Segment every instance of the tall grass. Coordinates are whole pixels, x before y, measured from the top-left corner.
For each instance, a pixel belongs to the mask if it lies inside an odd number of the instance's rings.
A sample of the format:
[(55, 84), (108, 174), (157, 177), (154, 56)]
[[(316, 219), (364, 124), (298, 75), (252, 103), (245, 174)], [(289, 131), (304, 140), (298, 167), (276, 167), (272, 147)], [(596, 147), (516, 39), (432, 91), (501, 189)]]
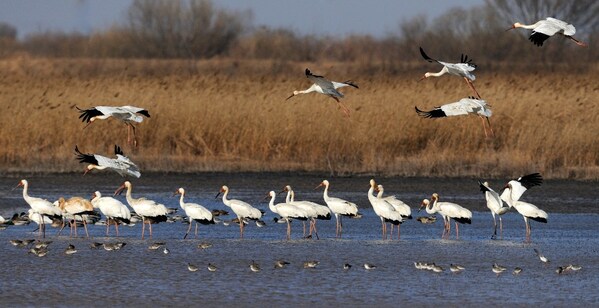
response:
[[(374, 173), (387, 175), (450, 176), (511, 176), (534, 171), (542, 172), (547, 178), (599, 178), (599, 130), (596, 67), (583, 74), (539, 72), (524, 74), (509, 72), (479, 72), (475, 84), (479, 91), (492, 107), (494, 114), (491, 120), (496, 136), (492, 139), (485, 139), (480, 119), (473, 116), (431, 120), (417, 117), (414, 106), (427, 109), (468, 96), (470, 91), (462, 79), (451, 77), (417, 81), (424, 72), (439, 69), (433, 65), (407, 70), (398, 75), (387, 75), (341, 63), (297, 63), (262, 61), (240, 61), (220, 59), (205, 61), (151, 60), (54, 60), (21, 58), (0, 61), (0, 172), (83, 171), (74, 158), (74, 145), (78, 145), (81, 150), (111, 156), (113, 144), (120, 144), (128, 156), (139, 164), (142, 171), (314, 171), (338, 174)], [(98, 105), (126, 105), (146, 107), (152, 116), (138, 126), (139, 148), (126, 147), (126, 127), (115, 120), (98, 121), (84, 130), (75, 106), (82, 108)], [(346, 96), (342, 101), (354, 111), (349, 119), (343, 116), (332, 99), (314, 93), (284, 100), (294, 90), (307, 88), (311, 83), (302, 75), (305, 66), (334, 80), (354, 79), (361, 89), (343, 89)]]

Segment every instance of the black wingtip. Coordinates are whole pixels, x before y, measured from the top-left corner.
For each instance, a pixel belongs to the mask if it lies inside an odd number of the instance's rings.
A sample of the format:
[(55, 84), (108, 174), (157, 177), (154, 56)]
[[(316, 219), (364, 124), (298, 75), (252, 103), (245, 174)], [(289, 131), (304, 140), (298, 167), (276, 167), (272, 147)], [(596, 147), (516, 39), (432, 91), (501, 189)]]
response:
[(123, 155), (124, 157), (124, 153), (123, 153), (121, 148), (119, 148), (121, 147), (115, 144), (114, 151), (115, 155)]
[(415, 109), (418, 115), (427, 118), (434, 118), (445, 117), (447, 116), (444, 111), (439, 108), (431, 110), (432, 111), (423, 111), (419, 109), (415, 106)]
[(307, 68), (305, 70), (305, 75), (308, 76), (312, 75), (311, 71)]
[(343, 83), (353, 87), (359, 89), (358, 85), (353, 82), (354, 81), (348, 80), (344, 82)]
[(421, 54), (424, 59), (429, 62), (436, 62), (437, 60), (430, 58), (424, 51), (422, 47), (419, 47), (420, 51)]
[(144, 109), (145, 110), (138, 111), (137, 113), (145, 116), (149, 118), (150, 118), (150, 116), (149, 111)]

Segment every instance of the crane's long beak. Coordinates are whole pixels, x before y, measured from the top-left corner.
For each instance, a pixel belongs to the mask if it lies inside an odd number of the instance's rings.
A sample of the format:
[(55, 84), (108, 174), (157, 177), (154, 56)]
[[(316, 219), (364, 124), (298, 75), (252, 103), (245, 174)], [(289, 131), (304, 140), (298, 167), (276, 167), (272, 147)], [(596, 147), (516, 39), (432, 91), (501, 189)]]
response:
[(171, 197), (174, 197), (178, 195), (179, 193), (179, 191), (175, 191)]
[(93, 193), (92, 194), (92, 195), (90, 199), (90, 201), (94, 199), (96, 196), (95, 192)]
[(215, 199), (219, 197), (217, 196), (219, 196), (221, 192), (220, 191), (216, 194)]
[(325, 186), (321, 183), (319, 185), (314, 188), (314, 190), (315, 190), (321, 187), (321, 186)]
[(260, 200), (262, 201), (267, 200), (270, 196), (270, 194), (268, 193)]
[(422, 77), (417, 81), (421, 81), (427, 78), (428, 77), (424, 76)]
[(288, 100), (293, 97), (295, 96), (295, 94), (291, 94), (290, 96), (285, 99)]
[(84, 171), (83, 176), (84, 176), (91, 170), (86, 167)]
[(508, 31), (516, 28), (514, 26), (513, 27), (512, 25), (511, 27), (505, 30), (506, 33)]
[(124, 184), (122, 185), (115, 191), (114, 196), (118, 195), (124, 190), (125, 186)]
[(19, 187), (23, 186), (21, 182), (19, 182), (17, 186), (13, 187), (11, 191), (13, 191)]

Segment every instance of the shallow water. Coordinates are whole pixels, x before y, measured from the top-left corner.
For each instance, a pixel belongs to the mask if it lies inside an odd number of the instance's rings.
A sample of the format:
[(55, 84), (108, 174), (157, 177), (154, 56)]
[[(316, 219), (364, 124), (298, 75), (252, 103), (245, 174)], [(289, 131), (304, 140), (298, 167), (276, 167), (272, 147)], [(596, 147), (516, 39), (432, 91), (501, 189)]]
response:
[[(146, 303), (163, 306), (190, 304), (210, 306), (240, 304), (247, 306), (306, 306), (314, 304), (384, 305), (489, 304), (548, 304), (552, 306), (598, 304), (599, 300), (599, 248), (595, 183), (583, 182), (549, 181), (527, 192), (528, 200), (549, 212), (549, 224), (532, 222), (533, 244), (524, 243), (524, 221), (515, 211), (504, 215), (504, 232), (502, 240), (491, 240), (492, 216), (485, 211), (484, 198), (474, 179), (445, 179), (399, 178), (379, 179), (389, 193), (394, 193), (411, 204), (415, 218), (425, 213), (415, 213), (420, 200), (437, 191), (444, 200), (460, 203), (474, 211), (473, 224), (460, 227), (460, 239), (440, 240), (442, 222), (429, 225), (420, 224), (414, 218), (401, 226), (401, 240), (381, 240), (380, 222), (367, 203), (368, 178), (331, 178), (331, 195), (343, 197), (358, 203), (364, 216), (360, 219), (344, 219), (344, 239), (334, 239), (335, 221), (318, 221), (319, 240), (302, 240), (301, 222), (293, 222), (293, 240), (285, 241), (285, 225), (272, 223), (273, 214), (267, 211), (266, 227), (247, 226), (245, 239), (238, 240), (239, 228), (235, 225), (200, 226), (200, 239), (181, 240), (188, 225), (179, 222), (154, 225), (154, 240), (140, 240), (141, 226), (121, 227), (121, 240), (128, 244), (120, 251), (91, 250), (88, 246), (92, 241), (113, 242), (118, 239), (104, 237), (105, 226), (90, 226), (91, 239), (55, 236), (56, 230), (48, 227), (49, 254), (42, 259), (10, 244), (9, 239), (35, 238), (34, 225), (10, 227), (0, 232), (0, 249), (2, 258), (0, 300), (4, 305), (64, 305), (71, 306), (140, 305)], [(323, 177), (310, 175), (268, 174), (201, 174), (197, 175), (150, 175), (134, 181), (133, 195), (156, 199), (170, 207), (178, 207), (178, 199), (170, 196), (180, 185), (186, 188), (189, 201), (201, 203), (212, 209), (225, 207), (214, 196), (222, 184), (230, 185), (232, 197), (249, 201), (258, 207), (267, 210), (267, 203), (258, 201), (270, 190), (279, 190), (288, 183), (294, 186), (298, 198), (321, 202), (322, 192), (313, 190)], [(71, 174), (29, 177), (31, 195), (53, 200), (62, 194), (88, 196), (95, 190), (110, 194), (122, 183), (121, 178), (99, 174), (83, 177)], [(14, 212), (27, 209), (19, 189), (10, 191), (20, 178), (0, 179), (0, 214), (6, 217)], [(446, 271), (438, 274), (413, 268), (413, 261), (434, 262), (444, 267)], [(582, 265), (581, 271), (558, 275), (554, 268), (572, 263)], [(153, 241), (165, 241), (170, 253), (166, 255), (160, 250), (153, 251), (146, 249)], [(450, 262), (466, 266), (464, 273), (454, 275), (448, 271)], [(490, 270), (494, 261), (509, 268), (499, 277)], [(551, 261), (548, 265), (541, 264), (532, 248), (539, 248)], [(291, 263), (287, 268), (275, 270), (272, 265), (276, 259), (285, 259)], [(304, 269), (301, 264), (308, 260), (317, 260), (321, 262), (316, 269)], [(77, 254), (66, 256), (63, 251), (70, 242), (78, 248)], [(248, 269), (252, 259), (261, 264), (262, 272), (254, 273)], [(214, 247), (203, 250), (197, 248), (197, 243), (210, 241)], [(367, 272), (362, 266), (365, 261), (377, 265), (377, 269)], [(187, 262), (200, 266), (199, 272), (188, 272)], [(218, 272), (208, 272), (206, 266), (209, 262), (219, 266)], [(510, 273), (516, 265), (524, 269), (518, 277)], [(344, 262), (354, 265), (348, 272), (342, 269)], [(490, 181), (493, 186), (503, 186), (502, 181)]]

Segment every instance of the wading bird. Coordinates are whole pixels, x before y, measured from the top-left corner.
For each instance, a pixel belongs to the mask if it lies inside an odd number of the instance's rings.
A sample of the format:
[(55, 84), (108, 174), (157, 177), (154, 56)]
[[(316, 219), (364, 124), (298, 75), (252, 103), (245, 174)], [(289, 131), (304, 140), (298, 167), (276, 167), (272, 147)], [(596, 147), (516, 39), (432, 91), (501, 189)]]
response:
[(132, 190), (132, 184), (128, 181), (126, 181), (115, 191), (114, 196), (120, 194), (127, 187), (126, 199), (129, 205), (134, 209), (135, 213), (142, 218), (142, 233), (141, 238), (144, 239), (145, 223), (148, 223), (150, 232), (150, 239), (152, 236), (152, 224), (166, 221), (168, 212), (167, 208), (163, 205), (151, 200), (144, 198), (132, 198), (131, 192)]
[(548, 38), (556, 34), (560, 34), (573, 41), (578, 45), (585, 48), (587, 44), (578, 40), (573, 37), (576, 31), (575, 27), (571, 24), (555, 18), (548, 17), (544, 20), (540, 20), (533, 24), (528, 25), (517, 22), (512, 25), (513, 26), (505, 31), (507, 31), (518, 28), (530, 29), (533, 30), (529, 38), (532, 43), (540, 47)]
[[(392, 195), (390, 196), (383, 197), (384, 189), (383, 185), (379, 184), (376, 189), (378, 191), (377, 198), (382, 199), (391, 204), (397, 212), (401, 215), (403, 220), (412, 219), (411, 212), (411, 208), (406, 204)], [(400, 229), (401, 225), (397, 225), (397, 229), (398, 239), (400, 238)], [(392, 235), (394, 226), (395, 225), (391, 224), (391, 237)]]
[(443, 217), (444, 221), (444, 231), (441, 238), (449, 237), (451, 225), (449, 220), (453, 219), (455, 223), (456, 229), (456, 239), (459, 238), (459, 227), (458, 223), (465, 224), (471, 224), (472, 215), (471, 211), (457, 204), (448, 202), (438, 202), (439, 197), (437, 193), (434, 193), (431, 198), (432, 202), (426, 199), (425, 198), (420, 206), (419, 211), (422, 207), (426, 207), (426, 213), (433, 214), (437, 212)]
[[(310, 218), (309, 237), (311, 238), (313, 230), (314, 231), (316, 238), (319, 239), (316, 226), (316, 220), (330, 220), (331, 216), (330, 209), (326, 206), (321, 205), (314, 202), (309, 201), (305, 201), (295, 200), (295, 195), (290, 185), (286, 185), (282, 192), (287, 192), (286, 203), (290, 203), (302, 209), (307, 213)], [(303, 222), (304, 226), (304, 238), (305, 236), (305, 222)]]
[(327, 95), (335, 100), (346, 116), (349, 117), (350, 115), (350, 110), (338, 99), (344, 97), (344, 95), (336, 89), (340, 88), (350, 86), (358, 89), (358, 86), (350, 80), (342, 82), (331, 81), (322, 76), (312, 74), (310, 70), (306, 68), (305, 73), (307, 78), (314, 83), (307, 90), (294, 91), (293, 94), (288, 97), (287, 100), (297, 95), (315, 92)]
[(535, 205), (525, 202), (519, 200), (522, 194), (528, 189), (535, 186), (541, 185), (542, 181), (542, 177), (539, 173), (529, 174), (530, 175), (523, 176), (516, 180), (512, 180), (508, 182), (500, 198), (505, 201), (510, 207), (513, 207), (522, 215), (525, 222), (526, 232), (526, 242), (530, 242), (531, 238), (531, 228), (529, 223), (529, 219), (543, 223), (547, 223), (548, 214), (544, 211), (540, 209)]
[(201, 205), (196, 203), (188, 203), (184, 202), (185, 192), (184, 188), (179, 188), (174, 195), (180, 194), (180, 206), (185, 212), (189, 220), (189, 226), (186, 233), (183, 238), (185, 240), (188, 234), (191, 229), (193, 221), (197, 222), (196, 223), (195, 230), (195, 235), (197, 238), (198, 230), (198, 224), (202, 224), (206, 225), (211, 224), (215, 224), (213, 217), (212, 212)]
[(494, 232), (491, 238), (495, 240), (497, 233), (497, 229), (496, 214), (499, 218), (500, 224), (500, 236), (502, 236), (502, 220), (501, 216), (509, 211), (510, 207), (504, 204), (498, 193), (491, 189), (488, 182), (483, 182), (482, 184), (479, 180), (480, 191), (484, 193), (487, 202), (487, 206), (491, 212), (494, 222)]
[(485, 100), (470, 97), (468, 98), (464, 98), (457, 102), (449, 103), (446, 104), (429, 111), (423, 111), (415, 107), (417, 114), (425, 118), (435, 118), (473, 114), (478, 115), (481, 119), (485, 135), (487, 137), (489, 136), (485, 122), (485, 118), (490, 131), (490, 136), (494, 135), (489, 118), (492, 116), (492, 112)]
[(117, 158), (110, 158), (96, 154), (84, 154), (79, 151), (77, 145), (75, 148), (76, 155), (80, 163), (87, 163), (84, 173), (84, 175), (93, 169), (102, 170), (108, 169), (116, 172), (123, 177), (130, 176), (138, 178), (141, 176), (139, 169), (129, 158), (124, 155), (121, 149), (118, 145), (115, 145), (114, 151)]
[(103, 197), (99, 191), (97, 191), (92, 194), (91, 202), (94, 208), (98, 208), (106, 218), (106, 234), (108, 237), (109, 231), (109, 227), (111, 222), (115, 224), (116, 235), (119, 236), (118, 225), (122, 223), (130, 224), (131, 214), (129, 208), (120, 201), (114, 198), (110, 197)]
[(329, 186), (330, 184), (328, 180), (323, 180), (315, 189), (324, 186), (325, 188), (323, 194), (324, 201), (335, 216), (336, 220), (336, 237), (342, 237), (342, 216), (357, 217), (358, 215), (358, 208), (356, 204), (340, 198), (329, 197), (328, 192)]
[[(18, 183), (17, 187), (23, 187), (23, 198), (29, 205), (33, 211), (32, 214), (36, 214), (53, 219), (61, 219), (62, 215), (61, 211), (50, 202), (48, 200), (40, 198), (32, 197), (28, 195), (28, 181), (24, 179)], [(39, 228), (40, 232), (43, 238), (45, 238), (45, 223), (41, 223)], [(42, 221), (42, 219), (39, 220)]]
[(427, 55), (420, 46), (420, 52), (422, 56), (426, 61), (431, 62), (436, 62), (444, 66), (439, 72), (435, 73), (428, 72), (419, 80), (422, 80), (431, 77), (439, 77), (445, 74), (455, 75), (463, 78), (474, 93), (476, 97), (481, 98), (481, 97), (475, 88), (472, 82), (476, 79), (475, 75), (471, 73), (476, 69), (476, 65), (472, 63), (472, 59), (468, 59), (468, 56), (462, 54), (461, 56), (460, 63), (449, 63), (440, 61), (432, 58)]
[(382, 239), (385, 240), (387, 235), (386, 224), (387, 222), (395, 225), (399, 226), (403, 221), (401, 214), (395, 210), (395, 208), (388, 202), (382, 199), (377, 198), (373, 195), (376, 185), (374, 179), (370, 179), (370, 187), (367, 193), (369, 202), (370, 202), (375, 213), (380, 218), (382, 226)]
[(291, 220), (294, 219), (301, 220), (305, 221), (305, 220), (309, 219), (309, 215), (304, 210), (293, 204), (289, 203), (281, 203), (275, 204), (274, 202), (276, 194), (274, 191), (270, 191), (267, 197), (270, 197), (269, 208), (273, 213), (278, 214), (286, 221), (287, 225), (287, 234), (286, 236), (287, 240), (290, 240), (291, 234)]
[(87, 109), (81, 109), (77, 108), (81, 114), (79, 117), (82, 121), (88, 123), (84, 128), (92, 124), (96, 120), (103, 120), (112, 117), (124, 123), (127, 127), (127, 140), (128, 144), (131, 144), (131, 131), (133, 131), (133, 142), (134, 146), (137, 146), (137, 142), (134, 123), (140, 123), (144, 120), (142, 116), (150, 117), (148, 110), (133, 106), (98, 106)]
[(230, 207), (237, 216), (240, 223), (240, 238), (243, 238), (244, 232), (245, 219), (256, 220), (261, 219), (263, 213), (259, 209), (255, 208), (248, 203), (240, 200), (234, 199), (227, 199), (229, 191), (229, 189), (227, 186), (223, 185), (220, 190), (217, 194), (215, 198), (217, 198), (223, 192), (222, 201), (226, 206)]
[[(72, 236), (74, 227), (75, 232), (75, 236), (77, 236), (77, 221), (76, 216), (80, 216), (86, 233), (86, 236), (89, 237), (87, 226), (87, 220), (84, 215), (94, 215), (94, 208), (90, 201), (81, 197), (72, 197), (66, 200), (61, 196), (58, 201), (58, 207), (62, 212), (64, 217), (68, 215), (72, 216), (73, 218), (70, 222), (70, 227), (71, 231), (70, 235)], [(63, 224), (58, 234), (63, 230), (66, 224), (63, 220)]]

